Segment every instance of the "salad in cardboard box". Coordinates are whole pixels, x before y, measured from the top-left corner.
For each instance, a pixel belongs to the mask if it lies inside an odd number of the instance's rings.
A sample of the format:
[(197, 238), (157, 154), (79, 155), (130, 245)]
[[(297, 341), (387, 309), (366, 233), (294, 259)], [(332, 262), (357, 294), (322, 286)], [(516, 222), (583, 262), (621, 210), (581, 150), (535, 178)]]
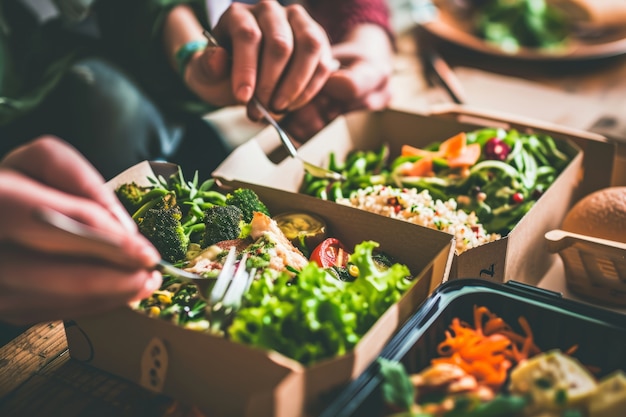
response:
[[(536, 284), (553, 260), (543, 241), (543, 234), (562, 219), (570, 205), (580, 194), (610, 181), (611, 167), (600, 174), (585, 170), (596, 159), (611, 154), (612, 148), (601, 137), (534, 123), (482, 117), (464, 110), (457, 113), (426, 116), (387, 110), (383, 112), (351, 115), (332, 124), (302, 147), (301, 155), (311, 162), (322, 164), (343, 175), (344, 180), (319, 179), (303, 172), (291, 161), (284, 161), (270, 169), (261, 161), (262, 175), (250, 178), (244, 160), (255, 154), (253, 148), (259, 145), (266, 149), (267, 137), (261, 136), (235, 153), (213, 174), (224, 179), (235, 178), (290, 190), (454, 235), (456, 240), (456, 255), (451, 277), (480, 277), (503, 281), (507, 271), (515, 271), (520, 280)], [(522, 257), (531, 257), (534, 263), (525, 262)], [(583, 158), (583, 147), (589, 152)], [(583, 171), (588, 176), (581, 181)]]
[[(293, 415), (317, 400), (317, 396), (359, 372), (400, 324), (430, 292), (446, 278), (453, 241), (435, 234), (397, 232), (393, 238), (380, 232), (388, 226), (377, 216), (354, 217), (350, 208), (337, 211), (332, 203), (246, 184), (221, 189), (215, 180), (186, 179), (178, 168), (168, 164), (153, 164), (161, 174), (142, 171), (150, 166), (143, 163), (109, 182), (136, 222), (140, 231), (156, 246), (165, 261), (206, 278), (201, 281), (187, 281), (163, 271), (162, 288), (130, 308), (110, 314), (77, 320), (67, 327), (71, 355), (153, 388), (223, 415)], [(245, 271), (245, 281), (239, 281), (244, 295), (236, 296), (236, 276), (229, 285), (219, 278), (230, 270)], [(124, 333), (128, 339), (118, 340), (118, 354), (113, 353), (105, 336)], [(282, 399), (276, 392), (281, 380), (289, 386), (289, 396)], [(258, 372), (256, 377), (239, 382), (239, 375)], [(88, 342), (88, 352), (83, 352), (85, 338)], [(194, 345), (196, 353), (184, 353)], [(344, 221), (351, 212), (353, 223)], [(144, 346), (142, 355), (136, 350)], [(414, 253), (421, 246), (424, 250)]]

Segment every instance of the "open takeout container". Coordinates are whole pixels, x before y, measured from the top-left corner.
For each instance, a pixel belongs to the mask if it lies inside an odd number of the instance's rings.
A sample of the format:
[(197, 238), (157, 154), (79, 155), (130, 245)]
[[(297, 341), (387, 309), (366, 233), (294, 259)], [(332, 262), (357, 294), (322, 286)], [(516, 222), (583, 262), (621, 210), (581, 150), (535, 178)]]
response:
[[(511, 325), (514, 330), (521, 332), (517, 319), (521, 316), (526, 318), (532, 330), (535, 342), (542, 351), (557, 349), (564, 351), (575, 345), (579, 346), (573, 355), (583, 364), (600, 370), (596, 377), (601, 378), (616, 370), (626, 370), (626, 322), (621, 314), (563, 298), (559, 294), (543, 290), (512, 280), (504, 284), (478, 279), (466, 279), (446, 282), (433, 293), (421, 307), (402, 327), (382, 351), (378, 358), (401, 362), (409, 373), (416, 373), (427, 367), (431, 359), (437, 356), (437, 345), (445, 339), (445, 333), (453, 318), (457, 317), (469, 323), (473, 323), (473, 306), (484, 306)], [(325, 417), (374, 416), (381, 417), (390, 414), (384, 404), (380, 389), (382, 378), (378, 362), (373, 362), (360, 377), (348, 384), (319, 416)]]
[(626, 306), (626, 244), (614, 241), (573, 233), (558, 229), (554, 229), (545, 234), (549, 252), (558, 254), (562, 259), (567, 287), (570, 291), (580, 297), (594, 302), (612, 306)]
[[(305, 366), (276, 352), (267, 351), (232, 342), (223, 338), (183, 328), (169, 322), (149, 317), (128, 307), (103, 314), (79, 318), (65, 323), (70, 355), (75, 359), (133, 381), (149, 389), (198, 406), (209, 415), (230, 416), (292, 416), (304, 415), (321, 403), (327, 392), (359, 375), (376, 356), (398, 328), (448, 275), (453, 245), (451, 237), (417, 227), (408, 227), (397, 222), (310, 197), (255, 185), (246, 185), (254, 190), (273, 215), (289, 211), (302, 211), (319, 215), (326, 221), (330, 236), (337, 237), (350, 247), (365, 240), (373, 240), (398, 262), (406, 264), (417, 281), (398, 302), (388, 309), (350, 353)], [(124, 172), (109, 182), (110, 187), (132, 181), (147, 185), (147, 176), (162, 175), (166, 177), (178, 170), (175, 165), (144, 162)]]
[[(490, 112), (476, 111), (456, 106), (442, 107), (431, 114), (417, 114), (391, 109), (378, 112), (357, 112), (338, 118), (298, 149), (299, 154), (309, 162), (325, 166), (332, 151), (341, 162), (351, 150), (378, 150), (384, 142), (389, 145), (391, 158), (399, 155), (402, 144), (421, 147), (450, 137), (460, 132), (489, 127), (515, 128), (521, 132), (547, 133), (568, 149), (572, 161), (509, 235), (499, 240), (476, 247), (454, 256), (450, 279), (470, 276), (502, 282), (508, 277), (536, 286), (557, 257), (548, 251), (544, 233), (558, 227), (571, 205), (580, 197), (610, 184), (615, 147), (602, 136), (524, 118)], [(269, 127), (236, 149), (212, 174), (226, 183), (236, 180), (298, 193), (305, 173), (299, 160), (288, 158), (274, 162), (280, 143), (275, 132)]]

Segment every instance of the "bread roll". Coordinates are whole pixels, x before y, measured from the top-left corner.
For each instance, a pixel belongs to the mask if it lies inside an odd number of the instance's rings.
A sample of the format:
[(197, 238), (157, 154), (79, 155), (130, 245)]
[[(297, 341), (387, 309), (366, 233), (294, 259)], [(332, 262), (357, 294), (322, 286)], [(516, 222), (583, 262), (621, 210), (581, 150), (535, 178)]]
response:
[(576, 203), (568, 213), (565, 218), (562, 224), (562, 229), (566, 231), (583, 235), (625, 243), (626, 243), (626, 187), (610, 187), (595, 192), (588, 195)]
[(626, 0), (548, 0), (548, 4), (553, 6), (562, 11), (572, 23), (583, 26), (598, 27), (622, 26), (626, 24)]

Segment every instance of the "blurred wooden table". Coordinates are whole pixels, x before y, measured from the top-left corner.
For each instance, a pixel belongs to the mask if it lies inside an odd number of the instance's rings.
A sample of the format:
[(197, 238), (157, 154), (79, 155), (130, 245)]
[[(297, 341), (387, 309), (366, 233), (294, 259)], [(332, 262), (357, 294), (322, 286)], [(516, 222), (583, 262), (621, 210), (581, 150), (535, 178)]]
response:
[[(439, 39), (422, 29), (410, 29), (397, 36), (398, 56), (394, 86), (394, 105), (405, 106), (413, 105), (416, 110), (428, 110), (423, 97), (428, 94), (429, 85), (421, 77), (421, 66), (418, 55), (420, 49), (419, 44), (426, 45), (435, 50), (445, 59), (452, 68), (470, 68), (483, 71), (490, 74), (509, 77), (511, 82), (518, 80), (530, 81), (537, 85), (563, 92), (574, 94), (591, 102), (606, 100), (607, 107), (618, 105), (619, 109), (626, 111), (626, 54), (594, 60), (562, 61), (549, 61), (545, 62), (510, 58), (502, 56), (479, 53)], [(492, 106), (495, 110), (506, 103), (493, 102)], [(484, 91), (485, 97), (490, 97), (496, 92)], [(538, 101), (537, 106), (541, 109), (542, 103)]]
[[(52, 322), (33, 326), (0, 349), (0, 416), (22, 417), (55, 416), (133, 416), (182, 416), (194, 413), (192, 409), (168, 398), (148, 391), (136, 385), (73, 360), (69, 356), (62, 322)], [(626, 121), (626, 57), (539, 69), (527, 64), (504, 62), (474, 55), (446, 44), (440, 51), (451, 66), (469, 66), (522, 79), (531, 79), (539, 83), (595, 100), (607, 99), (607, 105), (617, 111)], [(429, 86), (423, 79), (414, 41), (411, 36), (401, 36), (392, 87), (395, 94), (393, 106), (421, 112), (427, 111), (433, 99)], [(626, 182), (626, 175), (620, 175), (619, 180)]]
[(149, 416), (154, 417), (179, 417), (195, 415), (195, 410), (169, 398), (151, 392), (135, 384), (78, 362), (71, 359), (69, 355), (62, 322), (50, 322), (33, 326), (7, 344), (0, 348), (0, 416), (15, 417), (87, 416), (92, 417), (102, 416), (131, 417)]

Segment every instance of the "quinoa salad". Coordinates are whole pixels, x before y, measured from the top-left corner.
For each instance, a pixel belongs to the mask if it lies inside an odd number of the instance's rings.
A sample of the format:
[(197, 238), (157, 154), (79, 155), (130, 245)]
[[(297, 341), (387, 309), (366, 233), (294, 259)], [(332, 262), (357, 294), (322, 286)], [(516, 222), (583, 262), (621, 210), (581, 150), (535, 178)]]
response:
[(471, 248), (500, 239), (501, 235), (493, 233), (489, 234), (479, 222), (474, 212), (467, 213), (457, 208), (457, 202), (452, 198), (446, 201), (433, 198), (427, 189), (420, 191), (413, 188), (399, 188), (382, 185), (374, 185), (363, 188), (351, 193), (350, 197), (337, 199), (337, 203), (353, 207), (388, 217), (405, 221), (449, 233), (456, 237), (456, 253), (460, 254)]

